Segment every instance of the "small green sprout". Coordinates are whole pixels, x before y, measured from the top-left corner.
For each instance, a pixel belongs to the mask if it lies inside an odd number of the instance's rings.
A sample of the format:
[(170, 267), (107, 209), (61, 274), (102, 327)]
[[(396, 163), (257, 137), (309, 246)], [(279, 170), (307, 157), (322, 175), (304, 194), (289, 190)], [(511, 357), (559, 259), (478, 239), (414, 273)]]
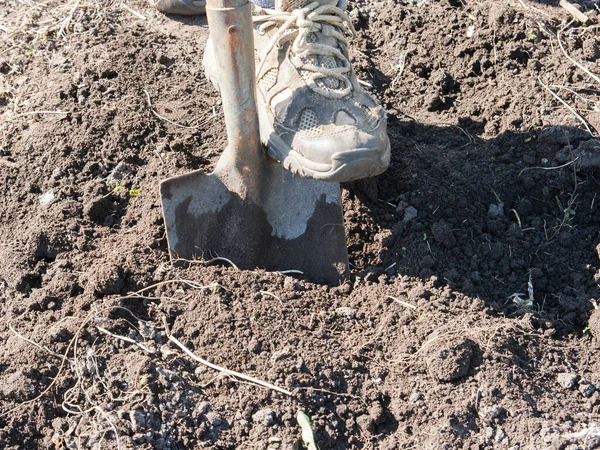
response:
[(314, 435), (311, 422), (309, 417), (303, 411), (299, 410), (297, 414), (297, 421), (302, 431), (302, 441), (305, 446), (307, 450), (319, 450)]
[(529, 40), (533, 41), (533, 40), (537, 39), (537, 37), (536, 33), (532, 31), (532, 32), (529, 33)]
[(405, 251), (408, 249), (405, 247), (400, 248), (404, 251)]
[(220, 286), (218, 283), (214, 282), (211, 284), (212, 288), (212, 294), (215, 295), (217, 294)]
[(141, 191), (140, 189), (130, 189), (128, 193), (130, 197), (136, 197), (140, 195)]
[(423, 235), (423, 239), (425, 242), (428, 238), (427, 232), (426, 234), (424, 231)]
[(116, 180), (115, 185), (114, 192), (118, 192), (124, 190), (125, 188), (126, 187), (122, 185), (117, 181)]
[(571, 217), (575, 216), (576, 212), (575, 210), (571, 208), (568, 208), (564, 210), (564, 214), (566, 219), (573, 218)]
[(33, 56), (35, 53), (35, 51), (33, 50), (25, 50), (24, 54), (27, 56)]
[(149, 381), (150, 377), (150, 374), (143, 374), (141, 375), (140, 376), (139, 383), (140, 387), (143, 387), (147, 385)]

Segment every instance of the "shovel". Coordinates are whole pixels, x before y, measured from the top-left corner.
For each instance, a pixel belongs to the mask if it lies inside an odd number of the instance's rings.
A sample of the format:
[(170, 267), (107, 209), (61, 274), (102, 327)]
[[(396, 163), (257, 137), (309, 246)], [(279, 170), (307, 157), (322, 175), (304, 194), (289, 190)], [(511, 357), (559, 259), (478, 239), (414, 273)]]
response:
[(348, 276), (348, 257), (339, 184), (314, 180), (293, 175), (279, 164), (267, 157), (261, 144), (255, 98), (255, 78), (253, 32), (249, 0), (207, 0), (207, 16), (220, 75), (219, 82), (227, 131), (228, 143), (213, 172), (208, 174), (198, 170), (162, 181), (160, 189), (168, 243), (172, 262), (219, 257), (226, 258), (242, 269), (262, 268), (271, 271), (300, 271), (311, 281), (333, 285), (339, 285)]

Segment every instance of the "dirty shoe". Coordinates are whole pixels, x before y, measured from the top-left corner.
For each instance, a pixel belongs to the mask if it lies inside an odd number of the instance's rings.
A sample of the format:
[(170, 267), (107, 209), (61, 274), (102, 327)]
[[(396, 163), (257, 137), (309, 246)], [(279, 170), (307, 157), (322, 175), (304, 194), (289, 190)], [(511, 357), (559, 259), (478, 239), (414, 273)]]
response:
[(195, 15), (204, 14), (206, 7), (206, 0), (148, 0), (150, 6), (165, 14)]
[[(379, 175), (388, 167), (390, 159), (390, 144), (386, 131), (386, 114), (377, 101), (360, 86), (348, 60), (346, 33), (356, 33), (344, 8), (338, 8), (336, 0), (320, 0), (310, 3), (305, 0), (276, 0), (275, 9), (254, 8), (256, 77), (257, 81), (257, 103), (261, 138), (271, 157), (281, 162), (286, 169), (304, 176), (326, 181), (343, 182)], [(206, 76), (218, 87), (218, 77), (212, 44), (209, 39), (204, 57)]]

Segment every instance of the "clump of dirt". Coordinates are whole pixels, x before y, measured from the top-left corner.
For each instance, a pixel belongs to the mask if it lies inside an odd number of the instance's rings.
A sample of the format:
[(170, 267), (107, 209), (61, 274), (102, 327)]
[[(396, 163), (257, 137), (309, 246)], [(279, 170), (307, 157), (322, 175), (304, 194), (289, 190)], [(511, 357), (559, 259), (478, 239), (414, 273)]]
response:
[(438, 347), (430, 351), (430, 355), (426, 359), (429, 370), (432, 376), (439, 381), (455, 381), (467, 375), (470, 369), (474, 352), (473, 343), (468, 340), (463, 339), (459, 339), (454, 342), (450, 341), (445, 342)]
[[(309, 414), (320, 449), (401, 448), (594, 448), (600, 446), (596, 417), (600, 414), (597, 305), (600, 297), (598, 166), (599, 93), (595, 75), (600, 57), (595, 2), (579, 2), (590, 23), (579, 26), (557, 2), (359, 1), (348, 6), (358, 37), (352, 41), (352, 63), (364, 84), (386, 106), (392, 150), (391, 168), (379, 177), (342, 186), (352, 279), (340, 286), (321, 286), (300, 277), (200, 264), (174, 269), (169, 260), (157, 188), (161, 179), (195, 169), (211, 170), (226, 142), (219, 96), (204, 77), (200, 61), (208, 33), (205, 18), (165, 17), (138, 0), (123, 2), (45, 2), (26, 8), (10, 0), (0, 16), (0, 205), (0, 448), (123, 448), (171, 449), (252, 447), (285, 450), (299, 445), (298, 409)], [(170, 336), (210, 363), (263, 380), (282, 390), (265, 389), (212, 369), (185, 354)]]

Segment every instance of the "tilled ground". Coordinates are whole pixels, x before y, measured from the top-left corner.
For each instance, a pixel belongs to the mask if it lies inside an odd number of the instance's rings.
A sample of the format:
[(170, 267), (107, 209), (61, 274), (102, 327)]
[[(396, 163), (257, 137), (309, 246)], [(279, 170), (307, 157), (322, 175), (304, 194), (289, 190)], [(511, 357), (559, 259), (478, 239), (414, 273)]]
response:
[[(599, 225), (600, 110), (599, 49), (594, 1), (580, 4), (591, 20), (582, 26), (554, 1), (385, 1), (352, 3), (350, 13), (359, 36), (353, 41), (353, 65), (388, 110), (393, 164), (383, 176), (342, 187), (352, 269), (352, 281), (337, 287), (318, 286), (300, 278), (203, 264), (175, 270), (169, 262), (158, 194), (159, 180), (197, 168), (211, 170), (226, 142), (219, 97), (202, 74), (201, 57), (208, 32), (204, 18), (165, 17), (141, 2), (37, 2), (0, 0), (0, 449), (116, 448), (177, 449), (214, 448), (298, 449), (297, 410), (310, 415), (320, 449), (481, 449), (583, 449), (600, 447), (600, 380), (598, 354), (600, 314), (593, 314), (600, 296)], [(198, 364), (167, 338), (169, 330), (186, 348), (213, 363), (277, 385), (293, 395), (251, 385)]]

